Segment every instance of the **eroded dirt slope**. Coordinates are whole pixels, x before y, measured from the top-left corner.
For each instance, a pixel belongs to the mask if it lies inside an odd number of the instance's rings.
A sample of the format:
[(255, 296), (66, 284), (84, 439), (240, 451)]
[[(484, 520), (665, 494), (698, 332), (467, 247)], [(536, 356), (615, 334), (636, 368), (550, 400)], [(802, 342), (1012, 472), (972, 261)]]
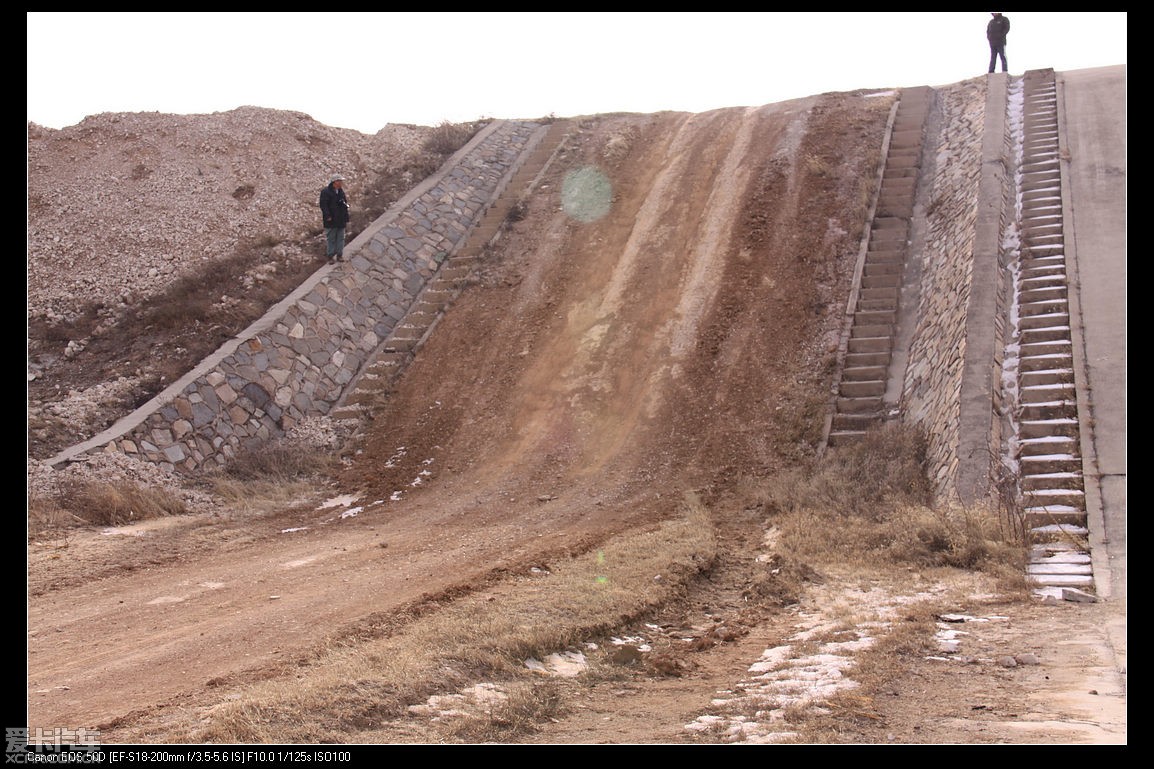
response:
[[(474, 285), (462, 294), (392, 394), (378, 406), (373, 423), (330, 495), (356, 494), (364, 508), (357, 517), (341, 518), (312, 502), (259, 523), (204, 518), (177, 537), (138, 528), (133, 535), (74, 539), (65, 553), (48, 542), (30, 549), (29, 723), (111, 725), (144, 720), (150, 710), (204, 695), (222, 682), (269, 674), (334, 632), (437, 593), (479, 583), (500, 570), (521, 568), (559, 551), (583, 550), (620, 530), (670, 516), (683, 490), (698, 489), (715, 512), (720, 529), (741, 532), (729, 519), (744, 508), (740, 484), (814, 452), (839, 323), (892, 96), (839, 95), (706, 113), (603, 116), (581, 120), (526, 213), (489, 253)], [(123, 563), (122, 575), (109, 574), (108, 563)]]
[[(422, 467), (433, 469), (433, 484), (468, 483), (486, 492), (553, 497), (556, 511), (584, 495), (633, 500), (702, 486), (723, 489), (736, 477), (761, 474), (814, 451), (828, 370), (889, 104), (885, 97), (787, 103), (759, 109), (587, 120), (525, 218), (490, 256), (478, 283), (461, 296), (396, 391), (376, 414), (377, 429), (345, 481), (365, 484), (383, 496), (405, 486)], [(565, 179), (592, 167), (606, 174), (612, 199), (604, 216), (586, 223), (566, 214)], [(842, 153), (848, 143), (858, 143), (860, 153)], [(403, 445), (405, 456), (389, 462)]]

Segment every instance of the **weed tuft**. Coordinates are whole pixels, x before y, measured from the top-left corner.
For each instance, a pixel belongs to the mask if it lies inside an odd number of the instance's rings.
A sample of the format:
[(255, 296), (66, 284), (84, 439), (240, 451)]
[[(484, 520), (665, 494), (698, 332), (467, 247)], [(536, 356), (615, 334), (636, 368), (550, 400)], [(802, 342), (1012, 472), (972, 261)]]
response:
[(129, 481), (108, 482), (78, 479), (64, 482), (54, 504), (58, 512), (67, 511), (76, 519), (90, 525), (107, 526), (122, 525), (148, 519), (189, 513), (187, 505), (179, 495), (163, 487), (144, 487)]

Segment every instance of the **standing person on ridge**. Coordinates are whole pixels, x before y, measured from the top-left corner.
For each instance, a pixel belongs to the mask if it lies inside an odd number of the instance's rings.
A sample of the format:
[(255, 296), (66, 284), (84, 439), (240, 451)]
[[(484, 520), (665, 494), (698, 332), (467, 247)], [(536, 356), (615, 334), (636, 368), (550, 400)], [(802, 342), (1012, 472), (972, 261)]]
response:
[(331, 177), (330, 182), (320, 193), (319, 201), (326, 237), (326, 251), (328, 263), (332, 264), (336, 261), (344, 261), (343, 252), (345, 241), (345, 232), (349, 219), (349, 204), (343, 188), (344, 177), (338, 173)]
[(992, 19), (988, 22), (986, 33), (990, 48), (989, 73), (994, 73), (996, 61), (1000, 58), (1002, 73), (1008, 72), (1005, 50), (1010, 24), (1009, 19), (1001, 13), (991, 12)]

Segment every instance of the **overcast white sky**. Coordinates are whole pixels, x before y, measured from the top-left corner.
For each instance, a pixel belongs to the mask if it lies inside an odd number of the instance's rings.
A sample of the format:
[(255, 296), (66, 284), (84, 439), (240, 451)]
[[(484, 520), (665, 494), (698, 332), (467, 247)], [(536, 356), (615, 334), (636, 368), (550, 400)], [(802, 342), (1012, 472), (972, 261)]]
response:
[[(435, 124), (489, 118), (530, 118), (619, 112), (702, 111), (725, 107), (754, 106), (832, 91), (951, 84), (984, 74), (990, 57), (984, 32), (989, 12), (737, 12), (375, 13), (116, 13), (31, 12), (27, 14), (28, 120), (59, 129), (101, 112), (213, 113), (247, 105), (304, 112), (323, 124), (374, 133), (388, 123)], [(1011, 75), (1045, 67), (1060, 71), (1126, 64), (1126, 12), (1005, 12), (1012, 24), (1006, 51)]]

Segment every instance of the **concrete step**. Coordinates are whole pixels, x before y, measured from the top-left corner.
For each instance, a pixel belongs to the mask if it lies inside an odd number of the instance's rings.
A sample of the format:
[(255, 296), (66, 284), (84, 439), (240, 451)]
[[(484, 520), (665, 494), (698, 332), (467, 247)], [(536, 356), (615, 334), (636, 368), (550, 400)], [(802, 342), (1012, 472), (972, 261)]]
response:
[(1032, 488), (1022, 490), (1023, 505), (1028, 508), (1046, 508), (1050, 509), (1059, 508), (1077, 508), (1084, 516), (1085, 512), (1085, 493), (1081, 490), (1080, 475), (1077, 479), (1063, 478), (1068, 483), (1058, 486)]
[(389, 352), (410, 352), (416, 347), (417, 339), (405, 338), (396, 338), (390, 337), (385, 344), (384, 351)]
[(1029, 421), (1041, 421), (1057, 419), (1076, 419), (1078, 411), (1076, 401), (1059, 400), (1043, 402), (1022, 404), (1019, 409), (1018, 418)]
[(1065, 306), (1068, 295), (1068, 287), (1063, 283), (1061, 284), (1036, 287), (1024, 287), (1019, 293), (1019, 302), (1025, 304), (1033, 304), (1053, 302), (1059, 302)]
[[(843, 376), (839, 390), (840, 396), (845, 399), (870, 399), (879, 398), (885, 394), (886, 388), (886, 380), (864, 380), (848, 379)], [(846, 410), (857, 412), (856, 408)]]
[(1073, 384), (1074, 378), (1072, 369), (1051, 369), (1047, 370), (1029, 371), (1020, 374), (1019, 385), (1024, 388), (1060, 384)]
[(859, 325), (855, 323), (851, 329), (851, 338), (890, 338), (893, 334), (893, 326), (880, 324), (870, 325)]
[(843, 370), (842, 375), (843, 381), (847, 380), (852, 381), (880, 381), (884, 382), (887, 376), (888, 367), (885, 365), (864, 365), (851, 367), (847, 365)]
[(837, 413), (842, 414), (879, 414), (883, 408), (883, 400), (880, 395), (875, 397), (837, 397), (836, 404)]
[(1054, 587), (1060, 586), (1073, 587), (1081, 587), (1092, 583), (1093, 577), (1092, 564), (1031, 564), (1027, 564), (1027, 577), (1032, 583)]
[(1030, 328), (1020, 329), (1019, 340), (1022, 345), (1040, 344), (1048, 342), (1070, 340), (1071, 329), (1067, 323), (1049, 326), (1040, 326), (1036, 328)]
[(1027, 387), (1019, 387), (1019, 401), (1024, 404), (1047, 402), (1059, 400), (1076, 401), (1076, 393), (1073, 381), (1070, 381)]
[(830, 433), (827, 443), (830, 447), (843, 447), (863, 440), (867, 434), (866, 430), (855, 431), (853, 430), (837, 430)]
[(1060, 205), (1062, 200), (1060, 187), (1056, 188), (1048, 186), (1045, 187), (1038, 185), (1028, 189), (1024, 190), (1020, 193), (1022, 202), (1024, 206), (1037, 204), (1048, 205)]
[(1023, 252), (1021, 256), (1021, 267), (1024, 275), (1029, 275), (1039, 270), (1042, 270), (1048, 267), (1063, 270), (1065, 269), (1065, 257), (1059, 254), (1048, 253), (1030, 252)]
[(1070, 339), (1055, 339), (1033, 342), (1019, 343), (1018, 356), (1025, 358), (1045, 355), (1062, 354), (1071, 355), (1072, 345)]
[(896, 248), (880, 248), (872, 250), (867, 250), (866, 261), (867, 264), (873, 263), (877, 264), (884, 263), (904, 263), (906, 255), (906, 248), (903, 246)]
[(865, 327), (874, 326), (881, 326), (892, 327), (896, 322), (896, 312), (892, 310), (865, 310), (859, 309), (854, 315), (854, 324)]
[(1025, 243), (1020, 251), (1024, 257), (1023, 262), (1028, 267), (1030, 260), (1046, 258), (1061, 257), (1064, 255), (1064, 244), (1060, 242), (1056, 243), (1031, 245)]
[(863, 276), (869, 277), (885, 275), (900, 275), (903, 269), (902, 262), (885, 261), (879, 262), (872, 262), (867, 260), (863, 268)]
[(902, 275), (896, 272), (876, 275), (863, 275), (861, 281), (862, 288), (895, 288), (900, 287)]
[(886, 337), (864, 338), (857, 338), (851, 337), (848, 342), (848, 351), (851, 353), (884, 353), (888, 355), (892, 350), (893, 341), (892, 337)]
[(1039, 315), (1049, 315), (1068, 314), (1068, 304), (1064, 298), (1063, 299), (1037, 302), (1025, 303), (1019, 305), (1019, 317), (1029, 317)]
[(1070, 523), (1044, 523), (1034, 526), (1028, 526), (1027, 530), (1030, 542), (1037, 544), (1055, 544), (1062, 545), (1084, 543), (1088, 535), (1088, 531), (1084, 524)]
[(1051, 328), (1055, 326), (1061, 326), (1069, 328), (1070, 322), (1068, 313), (1053, 313), (1049, 314), (1030, 315), (1021, 318), (1019, 324), (1020, 328), (1027, 329)]
[[(1084, 480), (1080, 471), (1072, 471), (1068, 472), (1060, 472), (1040, 473), (1021, 476), (1019, 485), (1023, 492), (1037, 492), (1048, 491), (1052, 492), (1057, 489), (1061, 489), (1079, 493), (1078, 499), (1084, 503)], [(1032, 500), (1036, 498), (1026, 495), (1027, 499)], [(1039, 503), (1031, 501), (1032, 506)], [(1064, 504), (1076, 504), (1073, 502), (1067, 502)]]
[(358, 388), (349, 395), (341, 406), (343, 408), (361, 407), (363, 409), (371, 409), (374, 404), (379, 401), (380, 395), (382, 391), (371, 391)]
[(1019, 463), (1022, 480), (1032, 476), (1044, 476), (1061, 473), (1076, 473), (1081, 475), (1082, 462), (1080, 457), (1068, 454), (1039, 454), (1020, 457)]
[(852, 352), (847, 353), (844, 363), (844, 369), (864, 367), (876, 367), (887, 368), (889, 364), (891, 355), (888, 348), (885, 350), (868, 352), (864, 351)]
[[(1035, 174), (1023, 179), (1020, 185), (1022, 193), (1047, 191), (1060, 195), (1061, 191), (1060, 174), (1055, 174), (1051, 176)], [(1057, 154), (1055, 145), (1053, 154)], [(1050, 151), (1038, 148), (1038, 151)]]
[(900, 296), (900, 290), (892, 287), (882, 287), (880, 288), (862, 288), (859, 293), (859, 301), (869, 300), (872, 301), (891, 301), (896, 304)]
[(898, 216), (909, 217), (913, 216), (914, 201), (912, 197), (900, 196), (879, 196), (876, 209), (878, 213), (889, 216)]
[(1027, 285), (1032, 287), (1039, 281), (1051, 281), (1051, 285), (1055, 284), (1060, 285), (1068, 285), (1068, 277), (1063, 257), (1053, 257), (1050, 261), (1031, 264), (1023, 261), (1020, 265), (1020, 285)]
[(904, 233), (908, 233), (909, 226), (909, 222), (905, 219), (875, 216), (870, 225), (871, 231), (884, 230), (898, 230)]
[(1072, 355), (1068, 353), (1056, 353), (1043, 355), (1025, 356), (1021, 357), (1019, 361), (1019, 372), (1029, 372), (1072, 369)]
[(430, 303), (435, 306), (442, 307), (446, 306), (454, 297), (454, 291), (447, 289), (431, 285), (421, 294), (421, 301)]
[[(895, 148), (899, 149), (910, 148), (920, 148), (922, 143), (923, 133), (920, 123), (917, 128), (900, 128), (892, 132), (890, 146), (892, 154)], [(895, 128), (897, 128), (895, 120)]]
[(895, 168), (917, 168), (920, 164), (920, 155), (908, 155), (904, 156), (896, 155), (891, 155), (887, 157), (886, 166)]
[(1028, 458), (1060, 455), (1070, 457), (1077, 456), (1079, 448), (1077, 438), (1069, 435), (1048, 435), (1040, 437), (1019, 439), (1018, 446), (1019, 457), (1023, 460)]
[(892, 246), (900, 245), (904, 248), (909, 237), (909, 226), (877, 226), (876, 224), (869, 234), (870, 244), (884, 244)]
[(1064, 234), (1064, 229), (1063, 222), (1056, 218), (1051, 220), (1037, 221), (1027, 221), (1022, 224), (1021, 232), (1023, 237), (1031, 237), (1052, 235), (1060, 237)]
[(1033, 420), (1024, 420), (1019, 423), (1019, 434), (1022, 439), (1030, 439), (1046, 437), (1076, 437), (1079, 432), (1078, 419), (1061, 419)]
[(1046, 232), (1037, 234), (1023, 233), (1021, 241), (1028, 250), (1033, 251), (1041, 246), (1048, 245), (1062, 245), (1064, 241), (1064, 237), (1061, 232), (1055, 233)]
[(331, 419), (338, 420), (359, 420), (364, 418), (369, 413), (369, 409), (361, 404), (353, 404), (339, 406), (331, 410), (328, 415)]
[(391, 376), (378, 376), (363, 374), (358, 380), (354, 392), (365, 391), (363, 392), (378, 393), (387, 390), (391, 385), (395, 377)]
[[(880, 195), (902, 195), (910, 197), (912, 200), (917, 184), (917, 177), (902, 177), (886, 179), (883, 175), (883, 179), (880, 190)], [(920, 145), (920, 136), (919, 138), (919, 147)]]
[(896, 314), (897, 309), (897, 297), (881, 299), (865, 299), (860, 296), (856, 308), (858, 312), (887, 312), (892, 314)]
[(1050, 273), (1046, 273), (1025, 277), (1019, 280), (1019, 287), (1022, 292), (1058, 288), (1068, 291), (1068, 280), (1064, 270)]
[(1051, 507), (1039, 507), (1035, 508), (1029, 507), (1023, 509), (1023, 517), (1027, 528), (1031, 530), (1046, 526), (1065, 525), (1072, 525), (1080, 527), (1085, 527), (1087, 520), (1086, 512), (1073, 507), (1060, 506), (1056, 505)]
[(881, 416), (874, 413), (862, 412), (864, 413), (838, 413), (834, 415), (832, 423), (832, 432), (857, 433), (863, 434), (871, 427), (880, 423)]
[[(1056, 218), (1058, 227), (1062, 227), (1061, 217), (1056, 217), (1046, 216), (1037, 218), (1034, 222), (1027, 216), (1022, 226), (1027, 233), (1031, 232), (1034, 226), (1040, 226), (1049, 227), (1054, 224)], [(1027, 267), (1036, 266), (1038, 259), (1055, 259), (1055, 263), (1061, 263), (1052, 256), (1030, 252), (1026, 252), (1021, 254), (1027, 262)], [(1049, 238), (1049, 232), (1044, 232), (1040, 231), (1036, 237), (1049, 240), (1056, 243), (1059, 240), (1053, 238)], [(1024, 237), (1029, 238), (1035, 237), (1030, 234), (1024, 234)]]
[(1058, 159), (1054, 158), (1052, 159), (1043, 159), (1035, 161), (1029, 161), (1023, 164), (1021, 168), (1024, 173), (1044, 172), (1060, 172), (1060, 168)]

